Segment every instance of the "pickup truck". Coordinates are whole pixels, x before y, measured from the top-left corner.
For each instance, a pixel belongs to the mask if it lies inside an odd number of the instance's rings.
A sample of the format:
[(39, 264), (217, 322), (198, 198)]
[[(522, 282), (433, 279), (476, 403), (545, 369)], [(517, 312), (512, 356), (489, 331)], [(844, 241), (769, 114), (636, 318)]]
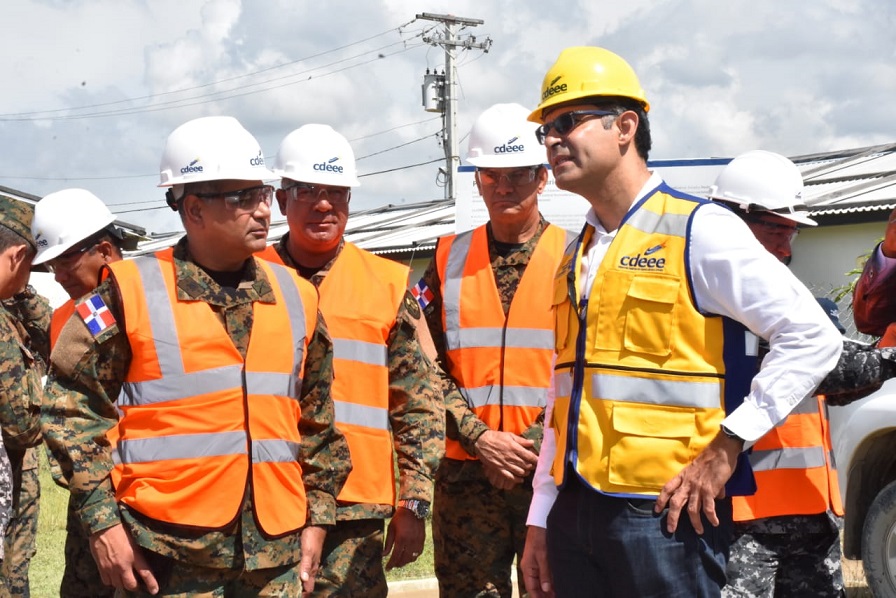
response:
[(890, 379), (875, 393), (844, 407), (829, 407), (832, 443), (845, 512), (843, 531), (843, 551), (846, 558), (862, 560), (868, 585), (875, 596), (896, 596), (896, 379)]

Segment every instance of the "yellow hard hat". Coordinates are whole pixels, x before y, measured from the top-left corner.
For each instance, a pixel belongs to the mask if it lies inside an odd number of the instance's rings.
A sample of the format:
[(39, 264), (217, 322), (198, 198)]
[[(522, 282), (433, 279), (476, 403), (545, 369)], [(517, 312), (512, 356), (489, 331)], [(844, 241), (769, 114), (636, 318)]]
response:
[(545, 76), (542, 84), (540, 103), (527, 119), (539, 123), (543, 123), (542, 115), (545, 110), (558, 104), (593, 96), (610, 96), (631, 98), (641, 103), (645, 112), (649, 111), (649, 104), (637, 76), (631, 66), (617, 54), (603, 48), (588, 46), (565, 48)]

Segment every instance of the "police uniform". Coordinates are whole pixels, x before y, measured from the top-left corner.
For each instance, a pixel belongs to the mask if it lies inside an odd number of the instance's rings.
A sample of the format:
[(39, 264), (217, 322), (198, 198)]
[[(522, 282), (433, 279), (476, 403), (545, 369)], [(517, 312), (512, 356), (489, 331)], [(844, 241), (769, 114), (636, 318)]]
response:
[[(450, 259), (439, 255), (470, 242), (469, 254), (458, 253), (457, 269), (478, 260), (463, 276), (470, 286), (474, 270), (494, 279), (484, 286), (483, 304), (495, 302), (492, 311), (495, 318), (531, 325), (541, 311), (548, 315), (546, 332), (550, 338), (549, 287), (538, 273), (544, 270), (549, 278), (560, 261), (567, 239), (566, 232), (541, 220), (534, 236), (522, 244), (496, 244), (489, 223), (459, 237), (440, 239), (437, 253), (418, 286), (433, 297), (423, 309), (443, 368), (449, 374), (444, 383), (446, 418), (446, 455), (437, 471), (433, 524), (436, 573), (442, 595), (511, 596), (511, 573), (514, 557), (521, 558), (526, 532), (525, 519), (532, 493), (531, 476), (509, 490), (501, 490), (490, 484), (476, 455), (475, 442), (489, 429), (511, 431), (534, 442), (536, 454), (540, 448), (552, 350), (541, 356), (539, 349), (526, 349), (514, 342), (508, 351), (520, 353), (514, 357), (505, 352), (506, 362), (490, 367), (499, 348), (472, 355), (459, 355), (446, 336), (459, 334), (443, 319), (447, 309), (464, 320), (464, 300), (478, 302), (477, 291), (463, 289), (464, 282), (452, 281), (461, 294), (456, 304), (446, 305), (444, 272)], [(469, 371), (474, 361), (490, 371), (482, 375), (510, 376), (489, 387), (491, 399), (473, 396), (482, 386), (472, 380), (479, 374)], [(536, 250), (541, 268), (523, 281)], [(529, 297), (520, 297), (513, 309), (514, 299), (522, 286)], [(512, 393), (531, 391), (531, 401)], [(535, 306), (540, 291), (544, 291), (543, 306)], [(533, 379), (521, 380), (529, 376), (544, 377), (543, 386)], [(528, 329), (521, 338), (532, 339), (534, 332)], [(462, 388), (465, 376), (470, 389)], [(466, 364), (466, 375), (459, 369)]]
[[(3, 370), (0, 376), (0, 424), (3, 430), (3, 441), (10, 462), (13, 482), (11, 519), (4, 535), (5, 555), (0, 583), (0, 595), (28, 596), (30, 592), (28, 585), (28, 566), (35, 549), (34, 538), (37, 522), (39, 490), (34, 449), (40, 442), (40, 405), (42, 398), (41, 378), (44, 373), (47, 353), (47, 331), (50, 312), (47, 301), (28, 288), (18, 295), (4, 302), (4, 307), (0, 311), (0, 357)], [(0, 195), (0, 223), (14, 232), (33, 247), (30, 229), (34, 206)]]
[[(122, 299), (122, 289), (111, 277), (98, 287), (95, 294), (116, 319), (89, 328), (81, 317), (70, 319), (54, 348), (43, 429), (47, 442), (63, 469), (72, 471), (70, 487), (74, 499), (80, 506), (79, 517), (88, 535), (122, 522), (143, 551), (162, 588), (169, 592), (201, 593), (238, 580), (243, 587), (292, 594), (300, 587), (297, 566), (301, 556), (300, 533), (291, 531), (298, 517), (310, 525), (329, 526), (335, 521), (335, 498), (350, 469), (347, 444), (333, 425), (333, 409), (328, 390), (332, 379), (332, 347), (323, 319), (318, 316), (306, 345), (300, 389), (295, 389), (302, 415), (298, 425), (301, 438), (296, 446), (307, 507), (300, 512), (264, 502), (270, 498), (256, 494), (254, 486), (270, 487), (270, 467), (291, 466), (291, 461), (272, 461), (253, 440), (252, 477), (247, 477), (245, 461), (209, 460), (194, 465), (202, 470), (223, 466), (220, 473), (232, 478), (231, 465), (239, 472), (239, 485), (213, 498), (236, 508), (229, 516), (213, 503), (200, 512), (191, 511), (188, 501), (182, 514), (199, 525), (181, 526), (176, 519), (177, 505), (167, 505), (166, 498), (120, 467), (123, 461), (131, 462), (119, 441), (115, 462), (106, 434), (115, 425), (126, 435), (127, 414), (119, 423), (118, 407), (127, 408), (128, 403), (117, 402), (127, 379), (129, 401), (145, 390), (132, 366), (138, 357), (145, 362), (145, 350), (139, 356), (131, 351), (132, 332), (125, 332), (121, 316), (131, 304)], [(269, 327), (270, 315), (260, 320), (261, 306), (276, 306), (282, 284), (274, 285), (269, 267), (264, 268), (254, 259), (248, 260), (238, 279), (223, 286), (191, 259), (187, 239), (180, 240), (161, 272), (172, 278), (165, 284), (179, 304), (193, 301), (209, 305), (221, 325), (238, 355), (226, 359), (257, 361), (250, 335), (262, 322)], [(154, 517), (139, 511), (140, 499), (134, 491), (141, 487), (151, 492)], [(242, 425), (257, 430), (261, 422), (251, 412)], [(207, 426), (206, 420), (190, 418), (183, 425)], [(112, 485), (113, 468), (123, 477), (118, 488)], [(255, 380), (256, 362), (243, 385)], [(74, 410), (80, 426), (72, 426), (69, 416)], [(128, 287), (126, 295), (135, 300), (134, 291)], [(199, 359), (194, 353), (184, 359)], [(145, 465), (135, 462), (135, 471)], [(284, 357), (276, 353), (276, 363)]]
[[(434, 367), (421, 348), (416, 327), (420, 307), (407, 290), (407, 268), (342, 240), (333, 259), (311, 274), (288, 255), (288, 232), (275, 247), (269, 247), (262, 256), (299, 270), (321, 293), (321, 308), (335, 342), (333, 398), (336, 406), (336, 425), (347, 436), (354, 468), (337, 500), (336, 525), (326, 537), (315, 593), (320, 596), (385, 596), (388, 590), (382, 564), (384, 519), (393, 516), (397, 490), (393, 481), (398, 476), (397, 498), (432, 502), (433, 475), (444, 451), (444, 419), (438, 394), (440, 381)], [(397, 472), (393, 469), (393, 450), (396, 456)]]

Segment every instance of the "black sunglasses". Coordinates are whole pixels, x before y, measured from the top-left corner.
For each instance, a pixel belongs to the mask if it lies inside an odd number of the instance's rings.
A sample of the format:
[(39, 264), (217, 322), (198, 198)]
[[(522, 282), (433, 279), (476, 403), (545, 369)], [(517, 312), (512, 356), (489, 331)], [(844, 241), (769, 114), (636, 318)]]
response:
[(590, 116), (601, 117), (614, 115), (618, 115), (617, 111), (605, 110), (581, 110), (579, 111), (571, 111), (564, 114), (549, 122), (544, 123), (536, 129), (536, 136), (539, 143), (543, 145), (546, 137), (550, 133), (551, 129), (555, 130), (558, 135), (566, 135), (586, 119), (584, 117)]

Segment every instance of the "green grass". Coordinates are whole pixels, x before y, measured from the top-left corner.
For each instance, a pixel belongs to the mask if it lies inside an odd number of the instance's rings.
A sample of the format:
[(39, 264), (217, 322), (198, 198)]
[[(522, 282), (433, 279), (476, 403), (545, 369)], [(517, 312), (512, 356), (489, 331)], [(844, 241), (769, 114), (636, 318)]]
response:
[(35, 598), (58, 596), (64, 566), (64, 546), (68, 492), (55, 484), (50, 476), (44, 451), (41, 450), (40, 476), (41, 492), (39, 521), (37, 539), (37, 553), (31, 564), (30, 575), (31, 594)]
[[(33, 598), (46, 598), (57, 596), (64, 567), (64, 551), (66, 516), (68, 492), (55, 484), (50, 476), (45, 455), (42, 450), (40, 478), (41, 487), (40, 514), (37, 541), (37, 553), (31, 564), (30, 579)], [(432, 577), (434, 573), (433, 562), (433, 553), (430, 524), (427, 520), (427, 537), (423, 553), (416, 561), (400, 569), (394, 569), (386, 574), (389, 581)]]

